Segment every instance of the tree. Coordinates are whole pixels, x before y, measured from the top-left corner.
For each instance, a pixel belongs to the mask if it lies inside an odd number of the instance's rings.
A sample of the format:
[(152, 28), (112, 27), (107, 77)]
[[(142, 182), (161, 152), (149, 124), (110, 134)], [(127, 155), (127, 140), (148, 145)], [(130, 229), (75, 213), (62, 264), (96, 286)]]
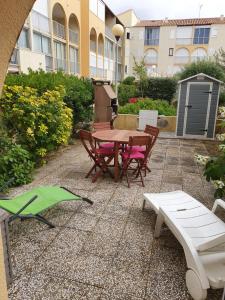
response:
[(223, 48), (221, 48), (215, 53), (214, 58), (215, 56), (215, 60), (224, 70), (225, 72), (225, 52)]
[(147, 85), (148, 84), (147, 81), (148, 78), (147, 71), (144, 60), (144, 58), (139, 62), (138, 63), (134, 56), (134, 65), (133, 70), (135, 75), (139, 81), (139, 86), (141, 91), (142, 99), (144, 96), (144, 89)]
[(224, 69), (222, 68), (220, 64), (219, 65), (216, 61), (210, 60), (201, 60), (199, 61), (193, 62), (190, 64), (185, 65), (182, 71), (179, 73), (177, 75), (180, 80), (185, 79), (192, 76), (196, 75), (199, 73), (203, 73), (210, 76), (222, 81), (224, 81), (225, 79)]

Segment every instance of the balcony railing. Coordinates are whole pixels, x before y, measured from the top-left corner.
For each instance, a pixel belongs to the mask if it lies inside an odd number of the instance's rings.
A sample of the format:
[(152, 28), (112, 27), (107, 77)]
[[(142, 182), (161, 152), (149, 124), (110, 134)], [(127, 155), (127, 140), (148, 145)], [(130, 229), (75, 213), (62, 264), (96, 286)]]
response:
[(189, 63), (190, 57), (188, 56), (175, 56), (175, 63), (178, 64), (185, 64)]
[(18, 65), (19, 63), (19, 57), (18, 50), (16, 47), (13, 51), (12, 55), (10, 59), (10, 64), (14, 65)]
[(157, 39), (145, 39), (145, 45), (150, 46), (148, 45), (154, 46), (158, 46), (159, 44), (159, 38)]
[(32, 11), (32, 24), (34, 29), (41, 32), (50, 33), (50, 22), (49, 18), (35, 11)]
[(90, 66), (90, 77), (97, 77), (97, 68), (95, 67)]
[(52, 72), (53, 70), (53, 57), (45, 55), (47, 56), (45, 56), (46, 70), (48, 72)]
[(75, 62), (71, 61), (70, 64), (70, 73), (73, 74), (79, 74), (80, 72), (80, 66), (78, 62)]
[(60, 23), (56, 22), (58, 21), (53, 20), (53, 31), (54, 35), (60, 38), (65, 39), (65, 26)]
[(66, 61), (65, 59), (61, 59), (55, 58), (55, 69), (58, 70), (66, 71)]
[(79, 42), (79, 36), (78, 32), (72, 31), (74, 30), (69, 29), (69, 39), (71, 43), (78, 44)]

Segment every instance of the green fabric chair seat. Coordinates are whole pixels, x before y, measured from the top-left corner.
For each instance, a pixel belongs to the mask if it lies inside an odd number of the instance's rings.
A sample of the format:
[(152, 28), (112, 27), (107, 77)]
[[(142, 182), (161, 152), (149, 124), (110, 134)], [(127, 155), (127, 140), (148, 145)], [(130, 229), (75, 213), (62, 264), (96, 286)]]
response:
[(33, 189), (13, 198), (8, 200), (0, 199), (0, 207), (13, 215), (10, 220), (11, 221), (17, 218), (31, 218), (33, 217), (47, 224), (51, 227), (54, 227), (54, 225), (50, 223), (42, 217), (39, 214), (45, 210), (63, 201), (83, 200), (91, 204), (94, 203), (90, 200), (76, 195), (62, 187), (54, 186), (44, 186), (42, 187), (33, 188)]

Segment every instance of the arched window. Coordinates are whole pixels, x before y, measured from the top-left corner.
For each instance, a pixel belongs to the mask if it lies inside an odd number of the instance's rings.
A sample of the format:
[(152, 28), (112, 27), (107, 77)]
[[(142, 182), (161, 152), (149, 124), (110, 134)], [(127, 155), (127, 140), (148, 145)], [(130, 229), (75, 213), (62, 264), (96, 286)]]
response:
[(189, 51), (185, 48), (180, 48), (176, 50), (175, 55), (175, 63), (178, 64), (186, 64), (188, 63), (190, 58), (189, 53)]
[(205, 49), (203, 48), (197, 48), (192, 52), (191, 57), (192, 62), (195, 61), (203, 60), (207, 58), (207, 53)]
[(77, 17), (73, 14), (71, 14), (69, 20), (69, 39), (71, 43), (78, 45), (79, 43), (79, 34), (80, 36), (79, 23)]
[(145, 58), (144, 60), (146, 65), (148, 65), (157, 64), (158, 60), (158, 54), (156, 50), (154, 49), (148, 49), (145, 53)]

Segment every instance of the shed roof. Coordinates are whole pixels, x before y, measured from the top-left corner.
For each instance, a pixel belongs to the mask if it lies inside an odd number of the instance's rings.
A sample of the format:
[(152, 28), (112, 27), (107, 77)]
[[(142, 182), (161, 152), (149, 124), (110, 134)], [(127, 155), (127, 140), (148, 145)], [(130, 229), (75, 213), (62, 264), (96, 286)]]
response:
[(203, 73), (198, 73), (198, 74), (191, 76), (185, 79), (181, 80), (178, 82), (180, 84), (181, 83), (189, 80), (199, 76), (203, 76), (208, 78), (214, 81), (216, 81), (220, 83), (224, 83), (223, 82), (215, 78)]

